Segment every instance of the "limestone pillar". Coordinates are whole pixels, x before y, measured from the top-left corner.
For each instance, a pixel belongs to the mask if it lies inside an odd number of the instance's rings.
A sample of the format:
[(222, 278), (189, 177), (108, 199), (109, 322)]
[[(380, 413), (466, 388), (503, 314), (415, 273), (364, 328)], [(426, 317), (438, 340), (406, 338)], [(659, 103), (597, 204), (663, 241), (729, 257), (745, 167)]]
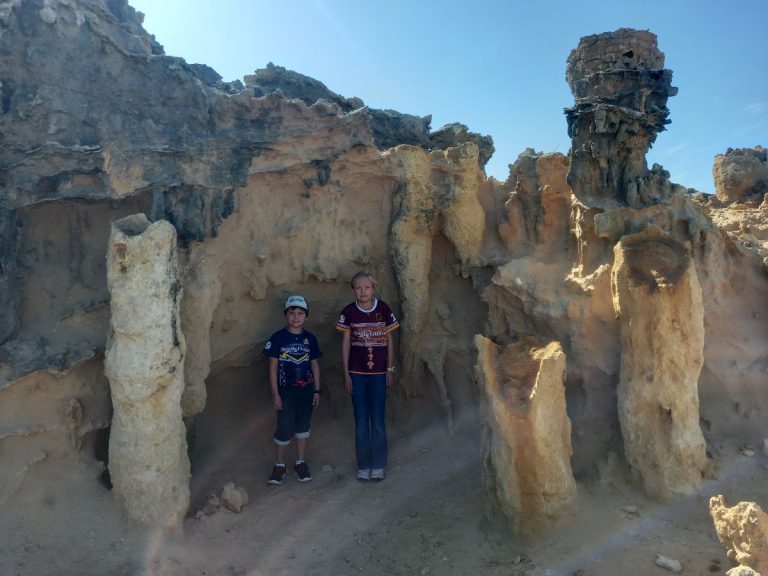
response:
[(544, 347), (534, 347), (531, 342), (525, 341), (502, 347), (478, 334), (474, 339), (478, 353), (476, 376), (482, 393), (484, 474), (486, 486), (492, 509), (502, 511), (515, 532), (524, 533), (534, 532), (563, 514), (576, 497), (576, 487), (571, 468), (571, 423), (567, 415), (564, 388), (566, 358), (559, 343), (553, 342)]
[(648, 228), (639, 233), (625, 236), (615, 245), (612, 286), (614, 308), (619, 318), (621, 350), (620, 380), (617, 389), (619, 417), (627, 461), (633, 471), (641, 480), (647, 493), (662, 500), (690, 493), (699, 485), (706, 462), (705, 443), (699, 424), (698, 378), (703, 364), (704, 333), (702, 295), (689, 247), (676, 241), (657, 228)]
[(145, 525), (160, 528), (179, 527), (189, 505), (189, 480), (190, 472), (180, 400), (184, 385), (183, 370), (185, 343), (180, 330), (179, 313), (180, 289), (178, 275), (175, 228), (167, 221), (149, 222), (143, 214), (138, 214), (113, 222), (107, 259), (107, 278), (110, 295), (111, 316), (105, 363), (105, 373), (110, 383), (114, 411), (109, 448), (109, 465), (114, 494), (121, 502), (129, 518)]

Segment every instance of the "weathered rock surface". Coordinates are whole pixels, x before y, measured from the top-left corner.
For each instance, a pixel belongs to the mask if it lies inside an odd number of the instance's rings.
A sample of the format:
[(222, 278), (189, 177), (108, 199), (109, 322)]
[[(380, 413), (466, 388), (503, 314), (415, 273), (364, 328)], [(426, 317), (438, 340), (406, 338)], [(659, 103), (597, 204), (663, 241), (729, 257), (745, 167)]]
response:
[(122, 503), (128, 517), (142, 524), (162, 529), (179, 527), (188, 507), (190, 467), (181, 410), (181, 397), (184, 386), (183, 367), (185, 344), (180, 328), (179, 307), (181, 292), (179, 281), (175, 229), (166, 221), (149, 222), (142, 213), (114, 222), (109, 248), (107, 276), (110, 295), (110, 336), (103, 368), (110, 383), (114, 411), (110, 439), (110, 472), (115, 494)]
[(710, 511), (719, 540), (725, 548), (727, 556), (741, 565), (750, 569), (755, 573), (768, 573), (768, 516), (755, 502), (740, 502), (732, 507), (728, 507), (723, 496), (719, 495), (710, 499), (709, 505)]
[(540, 529), (566, 512), (576, 496), (576, 486), (570, 466), (571, 448), (571, 424), (566, 411), (564, 382), (566, 360), (561, 347), (556, 341), (540, 348), (525, 340), (501, 348), (481, 335), (475, 337), (478, 354), (476, 370), (478, 382), (483, 392), (483, 445), (486, 488), (494, 503), (508, 518), (513, 529), (519, 532), (528, 532)]

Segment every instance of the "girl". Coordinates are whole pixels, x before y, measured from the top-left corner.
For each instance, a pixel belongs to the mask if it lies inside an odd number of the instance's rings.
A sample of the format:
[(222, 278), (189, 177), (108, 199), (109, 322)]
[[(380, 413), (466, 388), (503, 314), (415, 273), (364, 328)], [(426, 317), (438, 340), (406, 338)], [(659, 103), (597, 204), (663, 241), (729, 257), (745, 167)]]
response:
[(346, 306), (340, 314), (336, 327), (343, 334), (342, 360), (345, 388), (352, 396), (355, 420), (355, 440), (358, 471), (357, 479), (361, 481), (380, 481), (384, 479), (387, 460), (387, 443), (385, 421), (386, 388), (394, 383), (395, 359), (392, 332), (400, 326), (388, 305), (376, 298), (377, 283), (369, 272), (357, 272), (350, 281), (355, 295), (355, 301)]

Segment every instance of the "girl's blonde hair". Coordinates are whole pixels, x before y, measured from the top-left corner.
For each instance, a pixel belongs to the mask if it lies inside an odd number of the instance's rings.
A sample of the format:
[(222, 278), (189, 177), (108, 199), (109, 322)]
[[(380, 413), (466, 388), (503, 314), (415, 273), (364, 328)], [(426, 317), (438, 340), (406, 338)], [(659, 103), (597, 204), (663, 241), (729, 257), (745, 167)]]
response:
[(378, 284), (372, 274), (366, 271), (358, 271), (352, 278), (350, 282), (350, 286), (354, 291), (354, 282), (359, 279), (364, 278), (368, 278), (372, 283), (375, 292), (378, 294)]

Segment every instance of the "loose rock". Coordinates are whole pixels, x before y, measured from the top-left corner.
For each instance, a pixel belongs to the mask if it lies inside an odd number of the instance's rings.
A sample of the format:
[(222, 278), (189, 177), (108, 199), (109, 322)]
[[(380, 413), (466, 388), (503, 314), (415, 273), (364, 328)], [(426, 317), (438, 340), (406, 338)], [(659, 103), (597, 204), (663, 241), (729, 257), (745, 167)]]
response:
[(244, 488), (235, 486), (234, 483), (230, 482), (224, 485), (220, 499), (222, 506), (233, 512), (239, 513), (248, 502), (248, 494)]
[(679, 573), (682, 571), (682, 567), (679, 561), (672, 559), (662, 555), (657, 555), (655, 559), (655, 564), (661, 567), (674, 573)]

